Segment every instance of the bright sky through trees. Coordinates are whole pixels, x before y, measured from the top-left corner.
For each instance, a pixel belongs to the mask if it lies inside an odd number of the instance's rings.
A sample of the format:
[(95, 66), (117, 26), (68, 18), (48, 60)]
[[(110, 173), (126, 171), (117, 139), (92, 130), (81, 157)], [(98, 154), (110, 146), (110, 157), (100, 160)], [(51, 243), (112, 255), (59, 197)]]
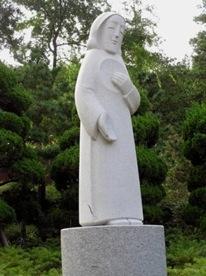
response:
[[(152, 5), (154, 8), (153, 12), (154, 16), (152, 18), (157, 24), (157, 33), (160, 37), (162, 41), (160, 48), (166, 55), (170, 57), (174, 57), (180, 60), (186, 55), (191, 56), (192, 52), (192, 48), (189, 44), (190, 39), (196, 36), (197, 32), (201, 30), (201, 26), (194, 22), (193, 20), (195, 16), (199, 15), (201, 10), (197, 7), (202, 4), (202, 0), (142, 0), (143, 6)], [(108, 0), (112, 5), (112, 10), (122, 13), (122, 8), (121, 1), (117, 0)], [(131, 1), (127, 0), (128, 6)], [(148, 16), (147, 12), (144, 16)]]
[[(157, 23), (157, 33), (161, 39), (162, 42), (158, 49), (154, 48), (155, 51), (163, 51), (167, 56), (175, 58), (179, 60), (183, 59), (186, 55), (191, 56), (192, 52), (192, 47), (189, 43), (190, 39), (196, 36), (197, 32), (201, 30), (201, 26), (194, 22), (193, 20), (195, 16), (199, 15), (201, 10), (197, 7), (201, 5), (202, 0), (142, 0), (143, 6), (151, 5), (154, 7), (152, 19)], [(0, 51), (0, 59), (4, 61), (9, 64), (15, 64), (8, 50)], [(112, 10), (116, 11), (123, 14), (121, 0), (108, 0), (108, 2), (112, 4)], [(128, 8), (131, 0), (127, 0)], [(145, 16), (152, 16), (145, 12)]]

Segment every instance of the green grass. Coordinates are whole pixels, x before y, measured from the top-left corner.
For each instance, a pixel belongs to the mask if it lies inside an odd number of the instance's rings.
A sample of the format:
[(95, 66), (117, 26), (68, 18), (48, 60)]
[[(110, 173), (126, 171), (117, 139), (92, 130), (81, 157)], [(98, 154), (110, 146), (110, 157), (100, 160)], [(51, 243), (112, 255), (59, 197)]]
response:
[[(43, 246), (28, 248), (22, 248), (13, 246), (6, 248), (0, 248), (0, 276), (47, 276), (45, 275), (53, 276), (57, 276), (61, 275), (61, 269), (60, 248), (58, 242), (55, 240), (51, 240)], [(167, 254), (168, 276), (206, 276), (206, 240), (200, 239), (197, 236), (185, 235), (178, 231), (176, 231), (167, 236)]]
[(36, 247), (29, 249), (24, 249), (16, 247), (0, 248), (0, 275), (3, 276), (39, 276), (57, 276), (61, 275), (61, 271), (60, 266), (61, 268), (60, 252), (59, 248), (55, 247), (45, 247)]
[(178, 233), (174, 233), (172, 237), (169, 237), (169, 245), (167, 249), (167, 258), (168, 272), (168, 276), (206, 276), (206, 240), (200, 240), (199, 238), (192, 236), (187, 236)]

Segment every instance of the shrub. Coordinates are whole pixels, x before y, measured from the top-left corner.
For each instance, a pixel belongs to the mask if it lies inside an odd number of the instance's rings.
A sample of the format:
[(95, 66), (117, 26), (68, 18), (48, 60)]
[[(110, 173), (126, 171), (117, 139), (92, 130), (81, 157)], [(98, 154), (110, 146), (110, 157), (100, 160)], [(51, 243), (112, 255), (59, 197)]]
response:
[(186, 118), (184, 122), (183, 123), (183, 136), (184, 140), (189, 140), (193, 138), (196, 133), (201, 133), (206, 134), (206, 104), (199, 104), (201, 105), (196, 104), (194, 106), (187, 111)]
[(188, 181), (188, 190), (191, 192), (198, 188), (205, 187), (206, 187), (206, 166), (205, 164), (201, 166), (196, 166), (191, 168), (190, 175)]
[(158, 139), (159, 133), (159, 122), (158, 118), (151, 113), (145, 113), (145, 114), (141, 116), (133, 117), (133, 122), (134, 134), (135, 142), (138, 144), (144, 145), (148, 147), (151, 147), (155, 145)]
[(51, 172), (51, 176), (55, 183), (58, 190), (66, 189), (66, 187), (73, 183), (77, 183), (76, 182), (78, 178), (79, 156), (79, 148), (78, 146), (74, 146), (68, 149), (67, 149), (59, 154), (55, 159), (52, 165)]
[(35, 159), (23, 158), (15, 163), (12, 168), (15, 173), (18, 177), (23, 183), (31, 181), (34, 183), (39, 183), (43, 179), (44, 173), (44, 169), (41, 163)]
[(16, 217), (14, 209), (10, 206), (4, 201), (1, 198), (0, 201), (0, 226), (1, 224), (3, 225), (7, 224), (15, 220)]
[(70, 147), (74, 145), (78, 145), (79, 143), (79, 131), (80, 133), (79, 127), (72, 127), (72, 128), (64, 132), (64, 133), (61, 137), (59, 141), (60, 146), (61, 150), (65, 150), (65, 149)]
[(188, 181), (188, 190), (191, 192), (189, 198), (189, 204), (185, 211), (184, 216), (186, 222), (198, 226), (202, 225), (201, 230), (206, 229), (203, 224), (205, 224), (203, 214), (206, 209), (206, 181), (206, 174), (205, 170), (206, 164), (206, 104), (197, 104), (190, 108), (186, 114), (186, 118), (183, 124), (184, 151), (185, 156), (193, 163), (193, 167), (190, 173), (190, 178)]
[(160, 206), (156, 205), (148, 204), (150, 205), (143, 205), (144, 220), (145, 223), (149, 223), (154, 224), (163, 222), (162, 221), (162, 219), (164, 215), (162, 208)]
[(0, 166), (3, 167), (7, 166), (13, 163), (20, 158), (21, 158), (23, 151), (24, 147), (23, 143), (23, 139), (17, 134), (8, 130), (2, 129), (0, 129)]
[(148, 182), (153, 184), (154, 185), (158, 184), (163, 182), (166, 176), (167, 170), (167, 168), (165, 164), (157, 155), (152, 149), (148, 149), (144, 147), (140, 146), (137, 149), (137, 155), (139, 168), (140, 178), (142, 180), (146, 179), (147, 181)]
[(161, 186), (143, 185), (142, 184), (141, 189), (143, 202), (143, 206), (145, 204), (149, 204), (154, 205), (158, 202), (160, 202), (165, 195), (165, 191), (163, 187)]
[(202, 163), (206, 163), (206, 134), (199, 133), (195, 133), (191, 139), (186, 141), (185, 144), (184, 149), (184, 153), (185, 157), (189, 159), (193, 164), (194, 165), (201, 165)]

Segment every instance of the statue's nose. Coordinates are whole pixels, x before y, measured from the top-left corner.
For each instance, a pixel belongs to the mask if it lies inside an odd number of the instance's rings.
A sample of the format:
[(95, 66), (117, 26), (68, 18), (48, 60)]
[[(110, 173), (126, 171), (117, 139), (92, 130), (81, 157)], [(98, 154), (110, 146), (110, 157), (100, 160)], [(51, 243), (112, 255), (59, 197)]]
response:
[(115, 30), (115, 34), (114, 35), (116, 39), (119, 38), (120, 32), (120, 27), (118, 26)]

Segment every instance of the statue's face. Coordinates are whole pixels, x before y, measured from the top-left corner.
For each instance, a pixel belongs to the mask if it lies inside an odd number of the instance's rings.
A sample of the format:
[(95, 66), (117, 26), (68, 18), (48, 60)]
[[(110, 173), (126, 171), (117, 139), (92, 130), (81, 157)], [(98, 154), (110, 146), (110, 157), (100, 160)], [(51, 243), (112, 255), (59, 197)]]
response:
[(116, 15), (113, 15), (106, 20), (103, 25), (103, 28), (101, 41), (103, 45), (102, 46), (103, 49), (110, 53), (115, 54), (119, 52), (120, 52), (123, 36), (125, 28), (125, 23), (124, 19), (120, 16)]

